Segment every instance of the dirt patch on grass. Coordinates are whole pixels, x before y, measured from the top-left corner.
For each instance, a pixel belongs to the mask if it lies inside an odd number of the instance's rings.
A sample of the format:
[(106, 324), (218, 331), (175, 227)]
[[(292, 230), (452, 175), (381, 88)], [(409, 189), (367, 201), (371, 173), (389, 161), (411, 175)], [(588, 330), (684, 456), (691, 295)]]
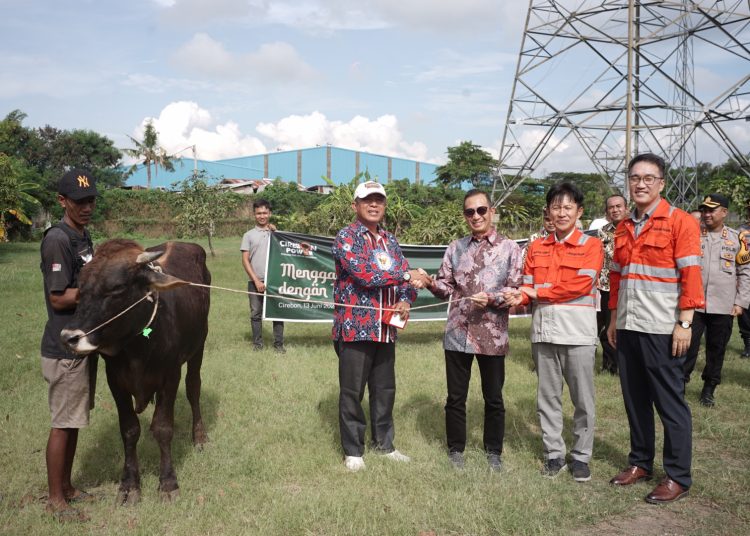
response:
[(745, 534), (749, 527), (744, 522), (711, 502), (689, 498), (672, 505), (650, 505), (644, 502), (635, 504), (626, 512), (609, 518), (591, 526), (575, 528), (571, 533), (580, 536), (668, 536)]

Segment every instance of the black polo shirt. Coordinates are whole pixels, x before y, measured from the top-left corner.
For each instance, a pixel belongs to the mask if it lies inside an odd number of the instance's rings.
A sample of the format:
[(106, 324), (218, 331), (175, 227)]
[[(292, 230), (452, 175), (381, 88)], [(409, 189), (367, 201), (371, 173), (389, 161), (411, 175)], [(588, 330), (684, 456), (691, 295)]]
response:
[[(86, 230), (83, 234), (78, 233), (61, 221), (54, 227), (48, 230), (41, 243), (41, 267), (44, 283), (44, 295), (48, 317), (41, 343), (41, 356), (49, 358), (74, 358), (81, 357), (66, 348), (60, 340), (60, 333), (66, 326), (75, 312), (75, 308), (59, 311), (53, 309), (50, 300), (50, 292), (63, 292), (68, 288), (78, 288), (78, 274), (82, 265), (91, 260), (93, 253), (90, 236)], [(69, 234), (75, 238), (75, 247)], [(59, 227), (64, 225), (65, 229)]]

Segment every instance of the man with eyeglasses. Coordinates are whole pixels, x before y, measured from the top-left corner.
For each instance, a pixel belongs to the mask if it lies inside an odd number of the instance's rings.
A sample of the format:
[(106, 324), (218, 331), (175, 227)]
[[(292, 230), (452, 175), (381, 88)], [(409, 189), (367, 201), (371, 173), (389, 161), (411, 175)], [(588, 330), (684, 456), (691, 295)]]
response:
[(455, 469), (463, 470), (466, 441), (466, 403), (471, 376), (472, 366), (475, 356), (479, 367), (484, 403), (484, 421), (483, 444), (490, 471), (501, 470), (505, 420), (505, 411), (502, 393), (505, 376), (505, 358), (509, 345), (508, 333), (509, 305), (504, 298), (504, 292), (517, 288), (521, 282), (522, 253), (520, 247), (512, 240), (497, 232), (493, 223), (495, 211), (487, 193), (473, 188), (464, 197), (463, 216), (472, 234), (449, 243), (435, 281), (430, 282), (427, 287), (437, 298), (450, 298), (452, 303), (445, 329), (444, 345), (447, 386), (448, 393), (445, 406), (445, 420), (449, 460)]
[(593, 450), (595, 417), (594, 367), (597, 338), (596, 303), (596, 283), (603, 259), (603, 248), (599, 239), (583, 234), (575, 225), (583, 213), (583, 193), (573, 184), (565, 182), (551, 186), (546, 196), (547, 209), (556, 230), (546, 238), (536, 240), (529, 247), (523, 270), (523, 285), (519, 291), (506, 293), (510, 305), (527, 304), (534, 299), (531, 332), (532, 354), (538, 377), (537, 410), (540, 420), (545, 461), (540, 473), (547, 478), (555, 478), (566, 469), (566, 446), (563, 437), (563, 382), (567, 383), (574, 410), (570, 471), (575, 481), (584, 482), (591, 480), (590, 462)]
[(706, 339), (705, 351), (706, 363), (701, 375), (704, 383), (699, 399), (701, 406), (712, 407), (715, 403), (715, 389), (720, 384), (725, 351), (731, 335), (734, 317), (742, 315), (750, 302), (750, 256), (744, 259), (740, 253), (742, 244), (738, 232), (723, 224), (728, 214), (729, 199), (722, 194), (714, 193), (705, 197), (699, 208), (702, 214), (701, 239), (702, 254), (701, 263), (703, 286), (706, 303), (704, 308), (696, 310), (693, 320), (691, 345), (688, 351), (684, 370), (685, 380), (687, 384), (696, 363), (702, 337), (705, 331)]
[(671, 205), (659, 195), (665, 187), (665, 161), (656, 155), (648, 153), (635, 156), (628, 165), (628, 184), (635, 207), (631, 215), (620, 223), (615, 232), (615, 250), (610, 273), (610, 298), (611, 320), (608, 330), (608, 341), (616, 348), (622, 392), (630, 430), (629, 466), (609, 481), (612, 485), (625, 486), (652, 479), (655, 453), (654, 406), (664, 426), (663, 466), (666, 476), (644, 499), (651, 504), (669, 503), (687, 496), (691, 483), (692, 422), (690, 410), (684, 398), (685, 387), (683, 369), (686, 353), (690, 345), (694, 311), (705, 306), (701, 272), (701, 249), (698, 223), (688, 213)]
[(366, 385), (369, 391), (370, 420), (373, 450), (394, 461), (407, 463), (411, 459), (394, 448), (393, 442), (395, 433), (393, 415), (396, 388), (395, 375), (395, 351), (396, 329), (386, 313), (391, 312), (405, 322), (409, 315), (410, 305), (416, 298), (415, 288), (423, 288), (429, 278), (424, 272), (410, 269), (395, 237), (380, 226), (386, 211), (386, 191), (382, 185), (372, 180), (356, 186), (352, 206), (357, 220), (337, 233), (332, 248), (336, 272), (334, 291), (335, 308), (332, 335), (335, 350), (339, 360), (339, 424), (345, 467), (354, 473), (365, 468), (364, 460), (366, 420), (361, 404)]

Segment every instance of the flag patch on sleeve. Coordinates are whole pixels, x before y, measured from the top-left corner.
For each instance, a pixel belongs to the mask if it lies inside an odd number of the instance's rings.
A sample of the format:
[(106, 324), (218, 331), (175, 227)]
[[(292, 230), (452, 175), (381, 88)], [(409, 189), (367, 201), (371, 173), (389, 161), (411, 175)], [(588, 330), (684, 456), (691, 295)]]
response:
[(62, 268), (62, 265), (59, 263), (53, 263), (52, 266), (52, 272), (60, 272)]

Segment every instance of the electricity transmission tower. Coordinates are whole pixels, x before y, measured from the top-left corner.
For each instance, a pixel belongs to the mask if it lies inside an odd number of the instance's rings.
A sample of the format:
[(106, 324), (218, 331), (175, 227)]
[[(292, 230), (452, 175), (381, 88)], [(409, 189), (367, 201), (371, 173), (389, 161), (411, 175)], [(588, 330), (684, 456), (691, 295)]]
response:
[(687, 209), (697, 198), (696, 146), (715, 143), (726, 156), (737, 161), (745, 173), (750, 174), (749, 154), (738, 147), (737, 133), (750, 131), (750, 1), (530, 0), (500, 152), (500, 163), (492, 194), (495, 205), (499, 205), (549, 157), (577, 143), (607, 184), (628, 194), (624, 184), (627, 162), (637, 153), (652, 152), (664, 157), (670, 169), (664, 194), (672, 203)]

